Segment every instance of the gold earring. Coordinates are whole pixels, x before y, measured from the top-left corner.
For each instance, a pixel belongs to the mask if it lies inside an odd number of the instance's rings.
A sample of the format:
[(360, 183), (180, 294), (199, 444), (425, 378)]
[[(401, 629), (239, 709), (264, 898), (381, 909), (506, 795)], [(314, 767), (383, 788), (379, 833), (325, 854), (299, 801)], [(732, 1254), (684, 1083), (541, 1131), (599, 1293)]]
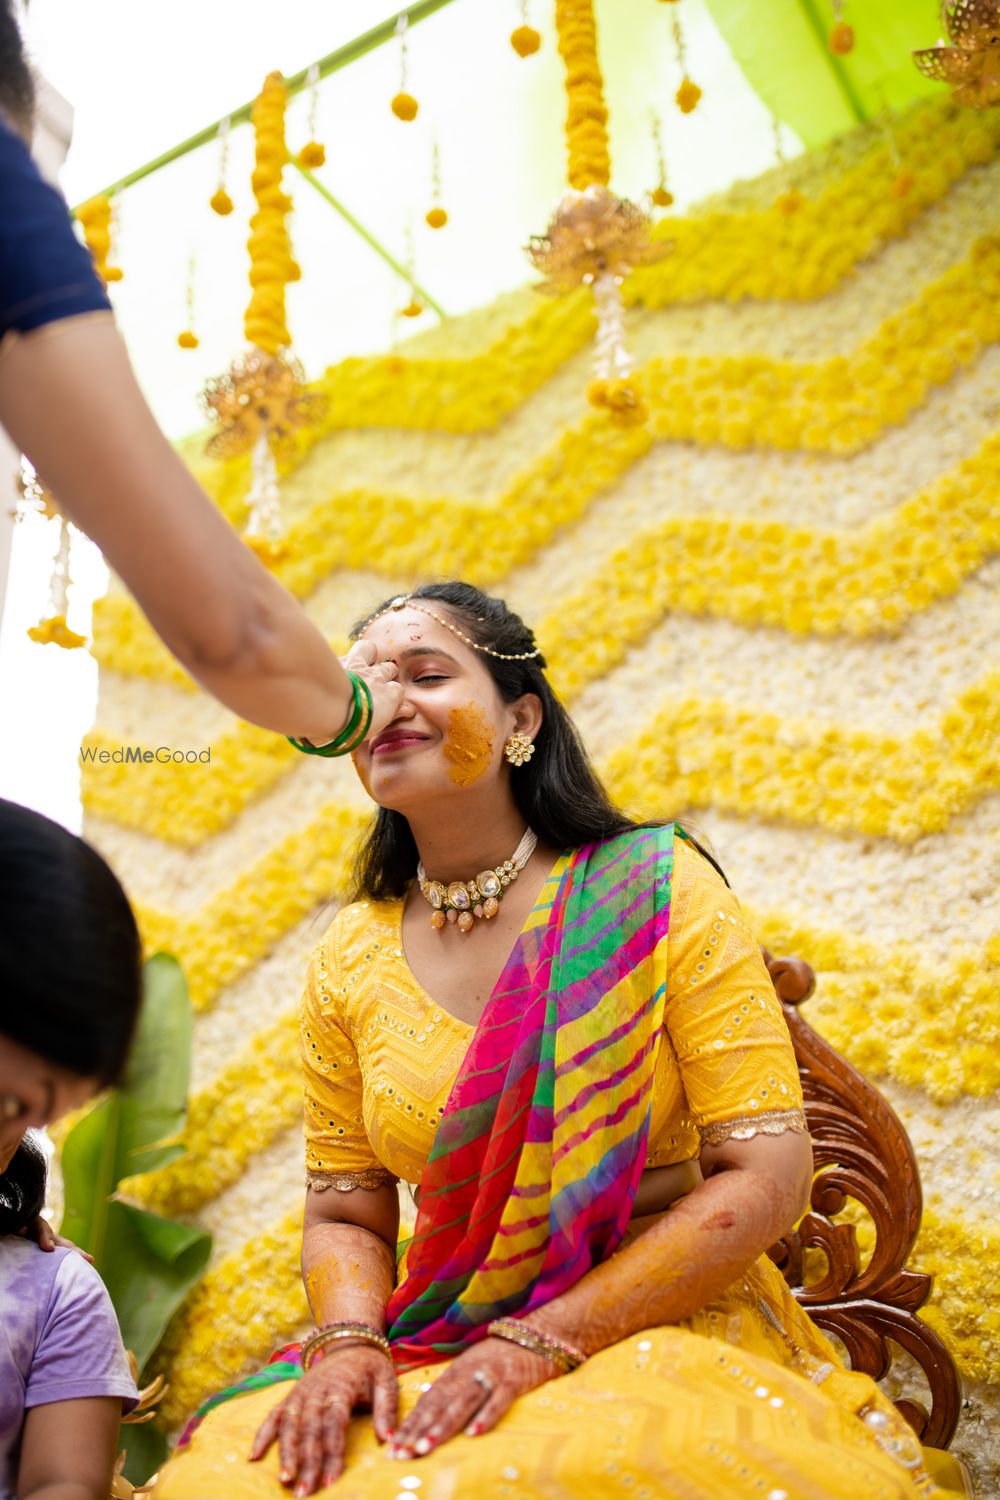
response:
[(514, 732), (507, 741), (504, 748), (504, 754), (509, 763), (519, 767), (529, 761), (534, 753), (535, 747), (529, 736), (522, 732)]

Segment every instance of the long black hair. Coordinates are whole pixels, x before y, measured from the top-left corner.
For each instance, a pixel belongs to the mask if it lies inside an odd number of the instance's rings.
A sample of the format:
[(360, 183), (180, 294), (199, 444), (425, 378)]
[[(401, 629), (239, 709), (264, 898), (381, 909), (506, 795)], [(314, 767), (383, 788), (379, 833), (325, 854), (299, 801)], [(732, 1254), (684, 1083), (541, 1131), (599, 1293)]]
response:
[(19, 129), (29, 130), (33, 119), (35, 104), (35, 90), (33, 77), (27, 59), (20, 29), (14, 11), (13, 0), (0, 0), (0, 108)]
[[(535, 743), (535, 754), (512, 776), (512, 791), (519, 811), (541, 842), (562, 850), (607, 839), (639, 827), (660, 826), (665, 820), (634, 821), (614, 805), (591, 763), (577, 729), (543, 673), (547, 662), (542, 654), (526, 660), (502, 660), (483, 651), (481, 656), (504, 702), (510, 703), (531, 692), (541, 699), (543, 722)], [(510, 657), (537, 649), (533, 632), (502, 600), (462, 581), (424, 584), (407, 597), (445, 606), (446, 612), (470, 639)], [(408, 820), (400, 813), (381, 806), (354, 860), (354, 899), (384, 900), (402, 897), (412, 879), (419, 855)], [(389, 599), (352, 627), (351, 638), (356, 640), (370, 620), (390, 603)], [(710, 862), (723, 873), (709, 851), (691, 839)]]
[[(0, 798), (0, 1034), (54, 1064), (104, 1087), (117, 1083), (124, 1068), (141, 1001), (141, 939), (124, 890), (103, 858), (88, 843), (39, 813)], [(0, 1177), (0, 1234), (15, 1234), (32, 1222), (45, 1203), (46, 1158), (27, 1135)]]

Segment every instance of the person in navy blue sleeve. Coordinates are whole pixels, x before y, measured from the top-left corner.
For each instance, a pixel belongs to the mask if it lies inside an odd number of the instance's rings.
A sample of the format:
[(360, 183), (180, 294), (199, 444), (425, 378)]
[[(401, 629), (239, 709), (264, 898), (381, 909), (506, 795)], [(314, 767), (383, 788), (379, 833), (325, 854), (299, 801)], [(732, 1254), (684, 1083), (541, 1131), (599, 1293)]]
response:
[[(353, 689), (345, 669), (299, 603), (241, 541), (180, 460), (154, 419), (136, 381), (107, 296), (86, 249), (77, 241), (64, 198), (42, 179), (30, 155), (34, 88), (11, 0), (0, 0), (0, 423), (31, 462), (68, 517), (97, 543), (170, 651), (202, 686), (242, 718), (283, 735), (323, 744), (337, 737), (353, 709)], [(345, 662), (368, 681), (375, 707), (368, 738), (378, 734), (396, 715), (401, 695), (395, 663), (374, 664), (374, 647), (355, 647)]]

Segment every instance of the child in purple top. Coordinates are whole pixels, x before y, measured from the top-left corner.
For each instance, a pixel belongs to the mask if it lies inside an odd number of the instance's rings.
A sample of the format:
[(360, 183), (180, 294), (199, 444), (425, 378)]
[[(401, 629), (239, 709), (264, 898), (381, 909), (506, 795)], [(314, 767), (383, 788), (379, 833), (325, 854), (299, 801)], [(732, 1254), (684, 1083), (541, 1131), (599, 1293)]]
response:
[[(120, 1416), (135, 1407), (137, 1394), (124, 1354), (116, 1318), (107, 1292), (97, 1272), (82, 1256), (63, 1247), (44, 1255), (35, 1241), (8, 1235), (0, 1238), (0, 1500), (13, 1500), (17, 1496), (22, 1430), (33, 1436), (33, 1425), (58, 1433), (72, 1453), (71, 1428), (85, 1427), (88, 1447), (101, 1429), (112, 1438), (112, 1461)], [(38, 1419), (31, 1414), (43, 1406), (53, 1408)], [(105, 1487), (101, 1500), (110, 1493)]]
[(0, 799), (0, 1500), (109, 1500), (121, 1414), (134, 1406), (138, 1396), (127, 1366), (113, 1307), (98, 1274), (83, 1256), (55, 1243), (39, 1215), (45, 1194), (45, 1159), (29, 1135), (119, 1079), (125, 1065), (141, 997), (141, 942), (125, 893), (105, 861), (82, 840), (41, 815)]

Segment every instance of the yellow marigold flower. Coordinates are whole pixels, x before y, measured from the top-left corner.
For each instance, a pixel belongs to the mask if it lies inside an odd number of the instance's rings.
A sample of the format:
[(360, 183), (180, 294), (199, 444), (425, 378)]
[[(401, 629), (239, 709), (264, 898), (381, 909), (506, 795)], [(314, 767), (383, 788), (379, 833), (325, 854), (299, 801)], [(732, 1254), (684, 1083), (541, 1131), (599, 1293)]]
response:
[(316, 141), (309, 141), (301, 149), (299, 153), (299, 162), (304, 168), (311, 169), (321, 167), (325, 164), (326, 158), (325, 146), (321, 143)]
[(425, 217), (426, 223), (433, 229), (438, 229), (445, 226), (448, 221), (448, 214), (441, 206), (435, 206), (430, 209)]
[(184, 349), (194, 349), (198, 347), (199, 340), (192, 330), (184, 330), (178, 335), (177, 340), (178, 345)]
[(34, 627), (30, 627), (27, 632), (30, 639), (40, 644), (56, 644), (66, 649), (76, 649), (86, 644), (86, 637), (80, 635), (68, 628), (64, 616), (58, 615), (49, 618)]
[(232, 213), (234, 208), (233, 201), (225, 188), (219, 187), (210, 200), (210, 205), (214, 212), (221, 216), (226, 216)]
[(412, 121), (416, 117), (419, 107), (417, 100), (407, 92), (401, 91), (394, 96), (391, 101), (391, 108), (396, 117), (405, 122)]
[(523, 25), (514, 30), (510, 36), (510, 43), (517, 54), (523, 58), (537, 52), (541, 44), (541, 38), (539, 33), (534, 27)]
[(839, 21), (832, 28), (829, 37), (829, 44), (831, 52), (839, 56), (847, 55), (854, 49), (855, 41), (855, 35), (853, 27), (845, 22)]
[(688, 114), (694, 110), (702, 96), (702, 89), (686, 76), (676, 92), (675, 99), (678, 106), (682, 113)]
[(792, 188), (779, 195), (776, 201), (776, 206), (782, 214), (790, 216), (798, 212), (806, 201), (804, 195), (796, 189)]

